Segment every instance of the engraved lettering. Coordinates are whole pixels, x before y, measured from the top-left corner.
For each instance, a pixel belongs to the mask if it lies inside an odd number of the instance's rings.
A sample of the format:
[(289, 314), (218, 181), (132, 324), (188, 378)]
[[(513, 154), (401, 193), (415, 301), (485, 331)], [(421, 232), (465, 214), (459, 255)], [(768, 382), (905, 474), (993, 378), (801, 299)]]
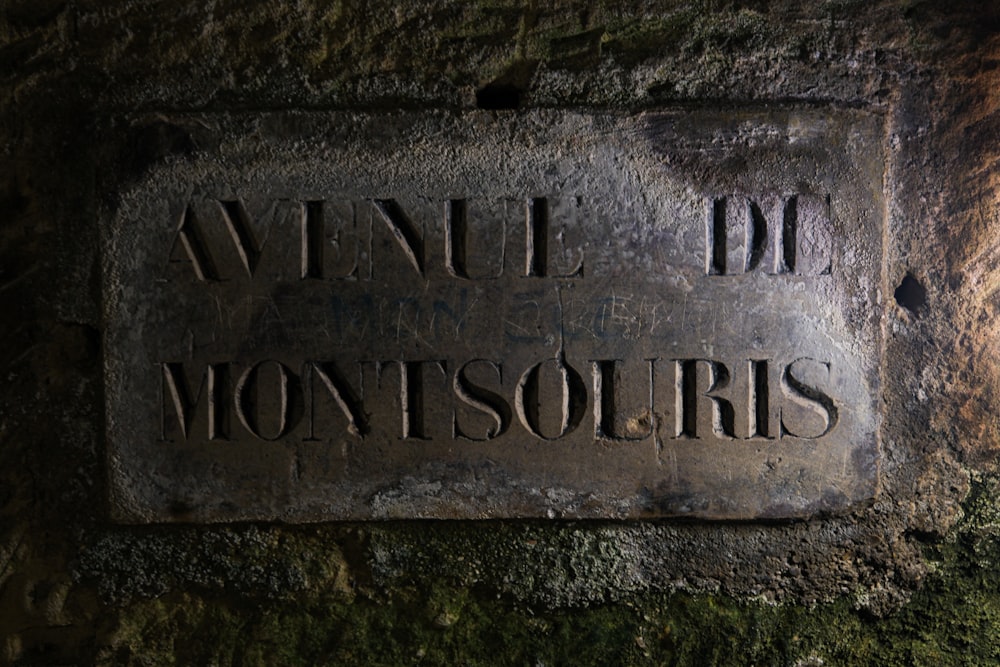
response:
[(347, 199), (307, 201), (298, 202), (299, 222), (301, 233), (301, 278), (336, 280), (357, 280), (365, 276), (360, 275), (363, 241), (358, 218), (358, 202)]
[[(875, 314), (885, 257), (884, 155), (857, 153), (881, 145), (885, 119), (870, 110), (778, 108), (609, 114), (554, 110), (513, 118), (467, 113), (399, 112), (390, 119), (361, 111), (269, 112), (259, 119), (199, 113), (199, 151), (105, 184), (115, 201), (99, 210), (108, 489), (114, 521), (355, 521), (430, 518), (491, 519), (561, 517), (571, 520), (685, 517), (689, 520), (805, 520), (855, 510), (877, 491), (884, 330)], [(226, 139), (244, 135), (254, 125), (253, 145)]]
[(186, 440), (190, 437), (195, 415), (199, 410), (203, 395), (205, 398), (206, 428), (206, 436), (209, 440), (226, 439), (226, 416), (224, 411), (225, 401), (222, 394), (226, 383), (226, 364), (208, 364), (199, 382), (198, 390), (192, 398), (182, 363), (178, 362), (159, 363), (162, 375), (161, 390), (161, 440), (167, 440), (167, 416), (166, 403), (169, 402), (182, 437)]
[(456, 395), (461, 401), (485, 415), (494, 422), (494, 426), (488, 427), (482, 437), (475, 437), (468, 434), (468, 430), (459, 425), (458, 411), (453, 412), (453, 438), (474, 441), (486, 441), (503, 435), (511, 425), (512, 413), (509, 404), (499, 395), (473, 382), (468, 376), (472, 366), (481, 366), (494, 371), (499, 382), (503, 383), (502, 364), (484, 359), (473, 359), (461, 366), (453, 377), (453, 388)]
[[(730, 374), (728, 368), (721, 362), (705, 359), (675, 360), (676, 404), (675, 438), (690, 439), (703, 438), (710, 430), (717, 438), (735, 438), (735, 413), (732, 403), (729, 399), (716, 395), (716, 391), (723, 391), (730, 387)], [(707, 398), (710, 408), (706, 414), (703, 398)]]
[(425, 401), (425, 388), (423, 367), (428, 365), (437, 367), (443, 375), (447, 373), (446, 360), (430, 360), (428, 361), (399, 361), (400, 381), (400, 398), (402, 410), (402, 439), (408, 439), (429, 440), (426, 429), (424, 405)]
[[(718, 197), (709, 199), (706, 227), (705, 264), (707, 275), (735, 275), (760, 270), (770, 274), (823, 275), (830, 273), (832, 245), (829, 214), (829, 198), (801, 194), (778, 198), (765, 198), (759, 199)], [(741, 199), (741, 206), (733, 205)]]
[(526, 211), (526, 276), (533, 277), (544, 277), (546, 273), (547, 243), (548, 233), (548, 209), (546, 200), (542, 198), (533, 198), (528, 200)]
[[(522, 425), (533, 435), (544, 440), (555, 440), (570, 433), (581, 423), (587, 402), (586, 388), (581, 375), (560, 356), (533, 365), (527, 369), (521, 377), (515, 389), (515, 408)], [(561, 409), (556, 416), (542, 410), (541, 400), (543, 396), (553, 396), (558, 392), (561, 396)], [(558, 380), (554, 383), (548, 373), (542, 378), (542, 369), (554, 363)], [(558, 424), (556, 435), (546, 435), (545, 431), (551, 432), (551, 426)], [(547, 391), (540, 391), (544, 381)], [(558, 384), (557, 391), (552, 385)]]
[(179, 241), (198, 279), (202, 281), (219, 281), (219, 276), (215, 264), (207, 248), (204, 237), (192, 207), (188, 204), (183, 211), (171, 251), (172, 256)]
[[(742, 203), (742, 207), (735, 201), (723, 197), (710, 200), (706, 239), (707, 274), (712, 275), (729, 275), (749, 272), (759, 267), (764, 256), (768, 237), (768, 229), (767, 222), (757, 203), (746, 198)], [(736, 215), (736, 210), (743, 208), (743, 217)]]
[[(747, 198), (746, 203), (746, 218), (744, 224), (746, 239), (745, 245), (746, 251), (745, 261), (742, 266), (742, 272), (749, 272), (758, 268), (765, 256), (766, 245), (768, 241), (769, 224), (760, 208), (760, 204)], [(775, 234), (774, 238), (776, 243), (780, 237)]]
[[(296, 268), (290, 263), (285, 271), (279, 265), (268, 268), (269, 278), (294, 273), (301, 279), (375, 279), (371, 247), (371, 228), (363, 240), (356, 202), (349, 200), (304, 200), (279, 198), (271, 201), (272, 207), (267, 214), (277, 219), (279, 211), (297, 218), (299, 244)], [(263, 272), (261, 264), (269, 232), (266, 225), (252, 218), (243, 199), (214, 200), (222, 222), (218, 229), (202, 230), (193, 205), (189, 204), (184, 210), (171, 250), (171, 260), (179, 243), (199, 281), (218, 281), (222, 278), (209, 246), (224, 256), (228, 253), (216, 245), (227, 237), (245, 275), (252, 278)], [(491, 210), (486, 219), (495, 224), (482, 227), (480, 243), (486, 247), (470, 248), (469, 199), (456, 198), (445, 201), (444, 239), (445, 245), (444, 267), (448, 276), (470, 280), (494, 280), (502, 277), (506, 262), (508, 199), (488, 199), (497, 210)], [(528, 199), (526, 208), (525, 275), (531, 277), (558, 278), (581, 278), (584, 273), (584, 251), (578, 239), (575, 245), (567, 240), (575, 227), (564, 221), (557, 228), (552, 222), (554, 206), (560, 219), (577, 215), (582, 203), (579, 197), (550, 199), (537, 197)], [(424, 231), (394, 198), (367, 200), (380, 217), (406, 259), (421, 278), (427, 275)], [(361, 259), (368, 259), (364, 272)], [(277, 262), (292, 259), (276, 257)]]
[(363, 406), (363, 380), (360, 394), (354, 390), (335, 364), (331, 361), (306, 363), (303, 374), (306, 378), (305, 383), (309, 388), (309, 434), (307, 439), (315, 439), (316, 396), (313, 378), (317, 378), (327, 390), (347, 421), (348, 433), (362, 438), (371, 431)]
[[(542, 197), (528, 198), (526, 205), (526, 250), (525, 277), (541, 277), (574, 278), (583, 276), (584, 268), (584, 259), (582, 249), (575, 266), (566, 272), (549, 275), (549, 246), (551, 209), (549, 199)], [(565, 233), (565, 228), (558, 233), (558, 238), (562, 238)]]
[(372, 202), (405, 255), (420, 277), (424, 277), (424, 244), (423, 237), (417, 232), (417, 227), (394, 199), (376, 199)]
[(786, 201), (782, 218), (782, 250), (781, 255), (776, 257), (779, 263), (777, 273), (795, 273), (797, 248), (798, 208), (798, 196), (791, 196)]
[[(206, 282), (216, 282), (237, 278), (241, 275), (252, 279), (264, 276), (265, 280), (284, 279), (293, 275), (315, 271), (316, 252), (307, 238), (303, 238), (302, 253), (314, 253), (303, 257), (299, 269), (290, 253), (284, 255), (278, 254), (267, 262), (263, 262), (263, 250), (272, 226), (293, 211), (300, 204), (286, 199), (273, 199), (267, 201), (259, 220), (251, 217), (242, 199), (232, 200), (210, 200), (206, 203), (190, 202), (186, 205), (178, 231), (170, 251), (170, 261), (179, 261), (177, 245), (183, 249), (183, 258), (189, 261), (197, 278)], [(303, 235), (308, 233), (305, 216), (303, 212)], [(278, 241), (278, 253), (283, 252), (287, 246)]]
[(839, 419), (839, 412), (831, 397), (816, 386), (829, 379), (830, 371), (830, 363), (804, 357), (795, 360), (786, 366), (782, 375), (781, 384), (782, 391), (789, 402), (784, 405), (781, 414), (781, 429), (783, 434), (806, 439), (817, 439), (826, 435), (835, 428)]
[[(494, 274), (476, 272), (474, 276), (470, 271), (468, 215), (468, 201), (464, 199), (452, 199), (445, 202), (445, 255), (446, 269), (451, 276), (466, 279), (481, 280), (498, 278), (503, 274), (506, 250), (506, 220), (501, 217), (500, 228), (500, 246), (498, 267)], [(498, 202), (502, 206), (504, 202)]]
[(467, 208), (465, 199), (453, 199), (447, 201), (445, 205), (445, 222), (446, 268), (451, 276), (468, 279), (469, 275), (466, 264)]
[(748, 375), (748, 426), (749, 438), (774, 438), (771, 433), (772, 423), (770, 413), (769, 375), (768, 360), (752, 360), (747, 361)]
[(253, 233), (250, 219), (242, 201), (220, 201), (219, 205), (222, 212), (224, 221), (243, 265), (248, 276), (252, 278), (260, 259), (262, 245), (258, 241)]
[(726, 255), (727, 246), (726, 215), (727, 199), (723, 198), (715, 198), (710, 201), (708, 220), (706, 226), (706, 274), (711, 275), (725, 275), (727, 266)]
[(323, 274), (323, 252), (325, 237), (323, 206), (323, 201), (300, 202), (301, 250), (301, 278), (321, 278)]
[[(650, 364), (649, 377), (649, 406), (640, 419), (629, 421), (646, 422), (645, 424), (637, 423), (628, 423), (624, 434), (616, 432), (618, 412), (616, 386), (619, 382), (616, 364), (623, 360), (592, 360), (593, 376), (595, 438), (619, 441), (633, 441), (642, 440), (652, 435), (654, 426), (652, 416), (655, 408), (654, 395), (653, 360), (648, 360)], [(646, 433), (640, 430), (644, 424), (646, 428)]]
[[(298, 377), (281, 362), (274, 360), (264, 360), (248, 368), (240, 377), (236, 385), (234, 399), (237, 417), (243, 425), (252, 435), (263, 440), (276, 441), (287, 435), (296, 425), (302, 414), (300, 403), (301, 388)], [(271, 422), (270, 435), (265, 433), (264, 422)]]
[[(746, 359), (746, 385), (735, 386), (727, 364), (704, 358), (675, 359), (672, 384), (674, 419), (672, 439), (773, 439), (787, 436), (806, 439), (821, 439), (835, 428), (841, 416), (838, 407), (823, 386), (829, 382), (830, 363), (802, 356), (783, 367), (780, 377), (772, 377), (770, 359)], [(490, 385), (503, 386), (503, 362), (476, 358), (458, 364), (450, 383), (452, 392), (466, 410), (452, 409), (451, 437), (480, 442), (498, 438), (508, 432), (515, 414), (528, 432), (544, 440), (556, 440), (576, 430), (588, 406), (587, 389), (580, 374), (560, 355), (528, 366), (515, 387), (513, 406)], [(276, 441), (290, 434), (306, 416), (309, 424), (304, 440), (313, 441), (323, 438), (316, 425), (330, 428), (330, 413), (345, 421), (347, 433), (361, 438), (372, 432), (371, 415), (365, 411), (364, 372), (357, 383), (350, 382), (334, 360), (306, 361), (299, 376), (280, 361), (266, 359), (253, 364), (237, 378), (233, 392), (235, 414), (249, 433), (263, 440)], [(591, 360), (595, 439), (638, 442), (656, 433), (656, 358), (647, 358), (648, 370), (642, 383), (623, 382), (624, 359)], [(227, 439), (228, 425), (225, 396), (230, 363), (207, 363), (194, 392), (182, 362), (158, 363), (161, 373), (161, 440), (175, 428), (186, 441), (203, 422), (207, 440)], [(357, 361), (359, 369), (373, 363), (379, 385), (386, 367), (399, 368), (398, 396), (403, 439), (429, 440), (427, 367), (435, 368), (446, 379), (450, 360)], [(774, 392), (778, 391), (785, 402), (775, 406)], [(326, 408), (321, 407), (321, 395), (330, 397)], [(734, 410), (738, 398), (746, 413)], [(640, 409), (622, 410), (623, 403)]]

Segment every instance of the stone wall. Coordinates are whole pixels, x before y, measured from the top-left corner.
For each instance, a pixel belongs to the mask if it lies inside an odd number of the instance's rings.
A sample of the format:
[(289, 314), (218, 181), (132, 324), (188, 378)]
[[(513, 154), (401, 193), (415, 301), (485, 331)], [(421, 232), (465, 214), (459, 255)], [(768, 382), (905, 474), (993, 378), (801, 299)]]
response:
[[(990, 2), (937, 3), (928, 1), (519, 3), (498, 2), (326, 3), (11, 0), (0, 7), (0, 313), (0, 637), (0, 662), (15, 664), (994, 664), (1000, 653), (1000, 480), (998, 476), (1000, 356), (993, 345), (999, 329), (1000, 256), (996, 153), (1000, 119), (1000, 11)], [(879, 117), (884, 133), (870, 150), (884, 153), (883, 259), (874, 310), (881, 329), (878, 491), (870, 502), (798, 519), (730, 521), (512, 519), (291, 523), (119, 523), (112, 520), (106, 410), (101, 215), (119, 205), (114, 180), (205, 151), (194, 117), (292, 111), (485, 113), (513, 119), (541, 110), (621, 113), (708, 110), (862, 112)]]

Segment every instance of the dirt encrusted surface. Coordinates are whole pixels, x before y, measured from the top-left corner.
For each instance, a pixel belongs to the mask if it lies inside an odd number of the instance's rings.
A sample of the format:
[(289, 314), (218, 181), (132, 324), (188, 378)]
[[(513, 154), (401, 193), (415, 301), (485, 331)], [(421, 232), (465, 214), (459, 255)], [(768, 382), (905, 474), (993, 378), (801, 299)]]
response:
[[(0, 562), (0, 663), (25, 664), (995, 664), (1000, 658), (1000, 477), (1000, 347), (1000, 206), (1000, 9), (992, 2), (891, 1), (530, 3), (462, 2), (363, 3), (10, 0), (0, 6)], [(787, 522), (390, 522), (302, 525), (122, 526), (107, 520), (99, 240), (95, 210), (113, 204), (114, 193), (100, 191), (101, 169), (134, 170), (200, 150), (197, 134), (174, 120), (178, 114), (279, 110), (493, 110), (500, 115), (538, 108), (641, 110), (689, 108), (861, 108), (884, 118), (884, 214), (884, 259), (878, 308), (882, 329), (880, 488), (874, 500), (848, 514)], [(94, 127), (127, 113), (135, 165), (102, 165)]]

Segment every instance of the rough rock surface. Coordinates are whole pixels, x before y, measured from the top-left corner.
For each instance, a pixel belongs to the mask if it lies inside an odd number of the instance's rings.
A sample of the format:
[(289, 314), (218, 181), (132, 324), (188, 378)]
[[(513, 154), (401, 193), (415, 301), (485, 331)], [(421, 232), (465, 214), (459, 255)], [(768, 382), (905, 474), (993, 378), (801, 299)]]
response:
[[(0, 7), (0, 337), (0, 661), (15, 664), (497, 664), (846, 664), (993, 664), (1000, 653), (999, 421), (1000, 315), (996, 302), (1000, 273), (997, 141), (1000, 136), (1000, 13), (993, 2), (852, 1), (537, 3), (492, 2), (326, 3), (10, 0)], [(863, 109), (885, 117), (885, 255), (879, 309), (883, 330), (881, 487), (874, 502), (847, 515), (788, 522), (402, 522), (310, 525), (120, 526), (109, 522), (103, 452), (103, 395), (97, 211), (115, 195), (99, 189), (103, 150), (93, 135), (109, 116), (136, 118), (123, 139), (143, 148), (135, 160), (151, 164), (191, 150), (191, 138), (171, 113), (279, 110), (495, 109), (498, 114), (542, 107), (626, 109), (776, 106)]]

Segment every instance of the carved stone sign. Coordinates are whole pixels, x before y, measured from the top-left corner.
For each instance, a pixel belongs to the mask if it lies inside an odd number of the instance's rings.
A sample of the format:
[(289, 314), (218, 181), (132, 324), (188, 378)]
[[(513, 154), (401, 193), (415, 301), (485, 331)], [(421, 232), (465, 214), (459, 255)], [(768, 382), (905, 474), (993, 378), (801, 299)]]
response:
[(112, 513), (120, 522), (420, 518), (688, 516), (729, 519), (798, 517), (843, 510), (872, 497), (877, 487), (883, 167), (878, 116), (846, 110), (686, 110), (633, 115), (544, 112), (524, 113), (277, 114), (184, 116), (204, 138), (196, 150), (115, 185), (118, 203), (103, 214), (107, 452)]

